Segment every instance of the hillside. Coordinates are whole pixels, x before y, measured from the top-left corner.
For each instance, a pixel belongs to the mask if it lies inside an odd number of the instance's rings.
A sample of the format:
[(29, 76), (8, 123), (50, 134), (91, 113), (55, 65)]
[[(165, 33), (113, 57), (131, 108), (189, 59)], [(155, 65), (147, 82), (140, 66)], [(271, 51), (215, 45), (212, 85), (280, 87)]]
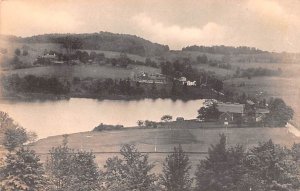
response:
[(122, 52), (143, 56), (159, 56), (168, 51), (169, 47), (165, 45), (154, 43), (134, 35), (121, 34), (117, 34), (106, 32), (98, 32), (100, 33), (70, 34), (46, 34), (23, 38), (11, 36), (5, 36), (6, 40), (13, 42), (32, 43), (50, 43), (63, 44), (67, 41), (75, 41), (79, 43), (78, 48), (82, 49), (107, 51)]

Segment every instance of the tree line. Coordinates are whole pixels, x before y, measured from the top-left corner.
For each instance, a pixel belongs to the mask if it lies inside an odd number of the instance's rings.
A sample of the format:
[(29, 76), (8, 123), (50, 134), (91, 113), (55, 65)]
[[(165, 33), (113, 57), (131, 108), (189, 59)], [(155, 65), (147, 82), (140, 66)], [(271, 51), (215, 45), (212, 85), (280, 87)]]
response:
[(2, 86), (6, 91), (11, 91), (21, 93), (46, 93), (58, 95), (63, 94), (68, 94), (70, 91), (71, 84), (66, 80), (60, 80), (56, 77), (41, 77), (33, 75), (27, 75), (23, 77), (21, 77), (17, 74), (13, 74), (13, 75), (4, 76), (1, 78)]
[[(82, 79), (78, 77), (74, 77), (72, 80), (65, 78), (59, 78), (54, 76), (50, 77), (30, 75), (20, 76), (17, 74), (2, 76), (1, 79), (2, 87), (5, 92), (14, 93), (36, 93), (43, 94), (64, 95), (71, 96), (69, 95), (99, 98), (113, 96), (124, 96), (132, 98), (143, 98), (147, 97), (152, 98), (179, 98), (183, 99), (209, 97), (210, 90), (202, 91), (199, 88), (189, 87), (175, 80), (171, 81), (170, 84), (145, 84), (129, 79), (110, 79), (112, 78), (100, 79), (86, 78)], [(222, 81), (209, 76), (207, 84), (219, 92), (223, 87)]]
[(199, 46), (193, 45), (195, 46), (190, 46), (183, 48), (182, 47), (182, 51), (197, 51), (206, 53), (217, 54), (255, 54), (264, 53), (268, 53), (267, 51), (263, 51), (253, 47), (242, 46), (236, 47), (220, 45), (221, 46), (210, 46), (212, 47), (204, 46)]
[(172, 79), (177, 79), (181, 77), (184, 77), (188, 79), (186, 80), (192, 81), (196, 81), (198, 85), (198, 86), (203, 85), (207, 86), (217, 91), (219, 91), (223, 90), (223, 84), (222, 80), (218, 79), (213, 73), (205, 71), (206, 70), (197, 70), (192, 67), (191, 63), (187, 62), (184, 62), (177, 60), (173, 62), (169, 62), (169, 61), (161, 63), (161, 73), (167, 76)]
[(220, 191), (238, 191), (245, 190), (268, 191), (296, 191), (300, 189), (300, 173), (299, 169), (300, 161), (300, 144), (294, 144), (291, 149), (284, 147), (274, 143), (270, 140), (253, 147), (247, 150), (241, 146), (238, 145), (231, 147), (226, 146), (226, 136), (221, 133), (219, 142), (209, 148), (207, 157), (199, 161), (194, 176), (191, 172), (192, 165), (188, 155), (183, 149), (181, 145), (176, 146), (170, 154), (166, 156), (162, 165), (162, 170), (159, 174), (153, 173), (154, 164), (149, 161), (149, 155), (140, 152), (134, 144), (126, 144), (121, 147), (119, 156), (109, 157), (101, 170), (95, 161), (95, 155), (91, 152), (76, 150), (72, 149), (68, 146), (67, 135), (60, 146), (54, 147), (49, 151), (49, 155), (45, 164), (41, 163), (38, 155), (34, 151), (27, 147), (22, 146), (6, 155), (4, 164), (0, 169), (1, 188), (4, 190), (15, 190), (38, 191), (44, 190), (51, 191), (89, 191), (96, 190), (117, 191), (121, 190), (128, 191), (155, 191), (159, 190), (166, 191), (199, 191), (203, 190)]
[[(121, 190), (128, 191), (155, 191), (159, 190), (166, 191), (200, 191), (204, 190), (219, 191), (238, 191), (245, 190), (268, 191), (296, 191), (300, 189), (300, 144), (295, 144), (290, 148), (276, 144), (271, 140), (267, 141), (246, 149), (242, 146), (238, 145), (234, 146), (229, 146), (225, 143), (227, 138), (224, 134), (220, 134), (220, 139), (215, 145), (211, 145), (208, 151), (207, 157), (198, 162), (194, 175), (191, 171), (192, 165), (188, 153), (186, 153), (181, 145), (175, 146), (173, 150), (164, 160), (160, 173), (154, 173), (155, 164), (149, 161), (149, 155), (139, 151), (136, 145), (132, 144), (126, 144), (121, 146), (120, 151), (120, 155), (109, 157), (100, 169), (95, 160), (95, 155), (91, 152), (71, 149), (68, 145), (68, 135), (64, 135), (61, 145), (52, 148), (49, 151), (47, 159), (44, 163), (41, 162), (38, 154), (27, 145), (17, 135), (19, 142), (16, 146), (5, 145), (9, 152), (6, 154), (4, 162), (0, 167), (0, 188), (3, 190), (46, 191), (89, 191), (96, 190), (117, 191)], [(0, 119), (1, 129), (10, 129), (19, 128), (6, 113), (1, 112)], [(10, 142), (11, 140), (6, 133), (4, 139)], [(167, 120), (171, 117), (162, 117), (162, 120)], [(20, 132), (14, 131), (14, 136)]]

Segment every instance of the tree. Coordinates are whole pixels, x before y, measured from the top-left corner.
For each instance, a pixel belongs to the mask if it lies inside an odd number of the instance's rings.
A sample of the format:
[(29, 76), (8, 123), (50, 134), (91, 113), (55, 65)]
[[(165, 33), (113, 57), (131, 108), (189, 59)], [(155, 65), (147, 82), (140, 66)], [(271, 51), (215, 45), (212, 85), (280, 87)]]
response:
[(78, 151), (76, 152), (67, 146), (67, 136), (64, 136), (63, 145), (50, 149), (50, 157), (47, 161), (46, 165), (48, 174), (51, 178), (52, 182), (55, 187), (55, 190), (74, 191), (99, 190), (100, 186), (100, 176), (97, 164), (94, 162), (95, 157), (92, 152)]
[(71, 179), (72, 173), (71, 169), (72, 159), (73, 150), (71, 149), (67, 146), (67, 136), (64, 136), (63, 144), (57, 147), (52, 148), (49, 152), (50, 154), (49, 158), (47, 159), (46, 166), (46, 170), (50, 177), (52, 182), (56, 189), (57, 190), (65, 190), (68, 188), (71, 183)]
[(20, 56), (21, 54), (21, 50), (18, 48), (15, 49), (15, 54), (16, 56)]
[(23, 50), (23, 56), (27, 56), (29, 54), (28, 51), (29, 50)]
[(4, 135), (4, 146), (5, 146), (7, 150), (12, 151), (16, 148), (21, 146), (28, 141), (28, 138), (26, 130), (22, 127), (16, 126), (18, 125), (13, 125), (5, 130)]
[(118, 158), (119, 157), (108, 158), (104, 167), (106, 169), (104, 173), (105, 181), (106, 185), (105, 190), (113, 191), (124, 190), (146, 191), (157, 190), (157, 189), (154, 183), (156, 180), (156, 175), (150, 172), (154, 166), (148, 162), (148, 155), (141, 154), (136, 148), (135, 145), (126, 144), (121, 148), (120, 152), (122, 156), (122, 159)]
[(37, 140), (38, 136), (35, 132), (31, 132), (31, 131), (27, 133), (28, 142), (31, 143), (35, 142)]
[(172, 120), (172, 116), (170, 115), (165, 115), (161, 117), (161, 121), (164, 122), (170, 122)]
[(37, 191), (46, 190), (47, 180), (44, 171), (43, 166), (39, 158), (34, 151), (22, 147), (15, 153), (11, 153), (7, 154), (5, 162), (5, 166), (2, 172), (2, 176), (0, 176), (0, 185), (3, 190), (12, 191), (18, 190), (31, 191)]
[(206, 64), (208, 61), (208, 59), (206, 55), (204, 54), (205, 55), (201, 55), (197, 56), (197, 62), (200, 63)]
[(78, 38), (70, 36), (67, 36), (60, 39), (60, 42), (62, 45), (64, 49), (65, 47), (66, 51), (68, 58), (69, 58), (71, 53), (75, 50), (80, 49), (82, 46), (82, 41)]
[(6, 130), (7, 128), (15, 126), (14, 121), (7, 113), (0, 111), (0, 130)]
[(92, 152), (78, 151), (72, 157), (71, 170), (72, 174), (72, 178), (71, 185), (70, 184), (68, 190), (73, 191), (80, 191), (99, 190), (100, 188), (100, 172), (99, 172), (97, 164), (95, 162), (95, 156)]
[(251, 149), (245, 158), (244, 162), (244, 166), (248, 169), (249, 174), (261, 181), (266, 189), (267, 190), (290, 191), (295, 191), (300, 189), (300, 172), (299, 165), (293, 157), (292, 151), (288, 149), (279, 145), (274, 144), (271, 139), (268, 142), (262, 143), (255, 147)]
[(138, 120), (137, 123), (138, 126), (141, 127), (145, 125), (144, 121), (140, 120)]
[(219, 143), (211, 146), (208, 151), (208, 157), (200, 162), (198, 166), (195, 174), (196, 178), (196, 190), (228, 191), (237, 190), (237, 186), (245, 174), (246, 170), (243, 166), (244, 151), (241, 146), (237, 146), (232, 148), (226, 149), (226, 138), (224, 134), (221, 134)]
[(266, 118), (266, 122), (269, 126), (278, 127), (282, 127), (286, 125), (289, 120), (293, 118), (294, 111), (293, 110), (290, 106), (287, 106), (283, 100), (279, 98), (274, 98), (276, 99), (271, 99), (269, 103), (269, 108), (270, 112), (267, 116)]
[(203, 120), (215, 120), (219, 118), (220, 113), (218, 109), (217, 110), (217, 106), (216, 103), (212, 103), (212, 104), (205, 106), (201, 107), (198, 111), (198, 115), (197, 118)]
[(191, 190), (191, 186), (192, 180), (190, 177), (189, 172), (191, 168), (189, 159), (188, 155), (185, 154), (180, 144), (178, 147), (174, 147), (174, 149), (173, 153), (167, 156), (163, 164), (163, 173), (160, 177), (160, 182), (163, 187), (163, 190), (170, 191), (187, 191)]

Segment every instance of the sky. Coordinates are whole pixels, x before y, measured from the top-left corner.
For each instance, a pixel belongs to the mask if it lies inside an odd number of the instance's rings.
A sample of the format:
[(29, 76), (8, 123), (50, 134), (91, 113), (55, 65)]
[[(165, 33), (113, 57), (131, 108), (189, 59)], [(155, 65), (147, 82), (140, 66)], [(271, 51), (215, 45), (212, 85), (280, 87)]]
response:
[(92, 33), (102, 31), (130, 34), (136, 35), (151, 41), (167, 45), (172, 49), (178, 49), (190, 45), (204, 45), (208, 46), (215, 45), (240, 46), (247, 46), (256, 47), (264, 50), (282, 52), (282, 51), (293, 52), (300, 52), (300, 0), (184, 0), (70, 0), (2, 0), (0, 6), (0, 32), (3, 34), (8, 34), (20, 36), (29, 36), (47, 33)]

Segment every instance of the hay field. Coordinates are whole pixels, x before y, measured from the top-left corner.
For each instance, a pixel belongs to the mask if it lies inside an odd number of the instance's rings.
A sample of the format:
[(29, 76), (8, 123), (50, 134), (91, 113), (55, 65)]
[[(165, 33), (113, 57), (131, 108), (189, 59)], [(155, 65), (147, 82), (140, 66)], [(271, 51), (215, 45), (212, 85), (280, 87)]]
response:
[(130, 78), (133, 76), (133, 72), (138, 71), (142, 71), (154, 73), (159, 73), (160, 71), (159, 69), (150, 67), (142, 66), (134, 66), (131, 68), (122, 68), (109, 66), (89, 65), (78, 65), (74, 66), (46, 66), (29, 68), (19, 69), (14, 70), (2, 71), (1, 73), (5, 75), (17, 74), (20, 76), (30, 75), (41, 76), (53, 76), (67, 78), (73, 77), (88, 78), (88, 77), (93, 78), (104, 78), (121, 79)]
[[(171, 152), (174, 146), (181, 144), (186, 152), (196, 152), (189, 154), (193, 167), (195, 167), (199, 160), (204, 158), (206, 155), (197, 152), (207, 152), (210, 145), (218, 142), (220, 133), (225, 133), (228, 137), (228, 143), (230, 147), (239, 144), (244, 145), (245, 148), (256, 145), (259, 142), (266, 141), (270, 139), (274, 140), (275, 143), (279, 143), (285, 145), (290, 146), (295, 142), (300, 142), (300, 139), (289, 133), (288, 133), (286, 128), (228, 128), (228, 131), (224, 128), (213, 128), (209, 129), (191, 128), (145, 129), (132, 129), (128, 128), (123, 130), (96, 132), (87, 132), (72, 134), (70, 134), (68, 138), (70, 148), (79, 149), (95, 152), (98, 165), (102, 167), (108, 157), (116, 156), (122, 144), (133, 143), (137, 145), (140, 152), (149, 152), (150, 161), (156, 164), (155, 171), (160, 172), (162, 163), (166, 155)], [(57, 146), (62, 143), (63, 137), (61, 136), (55, 136), (39, 140), (31, 147), (37, 152), (41, 154), (43, 162), (46, 159), (47, 155), (45, 155), (52, 147)]]

